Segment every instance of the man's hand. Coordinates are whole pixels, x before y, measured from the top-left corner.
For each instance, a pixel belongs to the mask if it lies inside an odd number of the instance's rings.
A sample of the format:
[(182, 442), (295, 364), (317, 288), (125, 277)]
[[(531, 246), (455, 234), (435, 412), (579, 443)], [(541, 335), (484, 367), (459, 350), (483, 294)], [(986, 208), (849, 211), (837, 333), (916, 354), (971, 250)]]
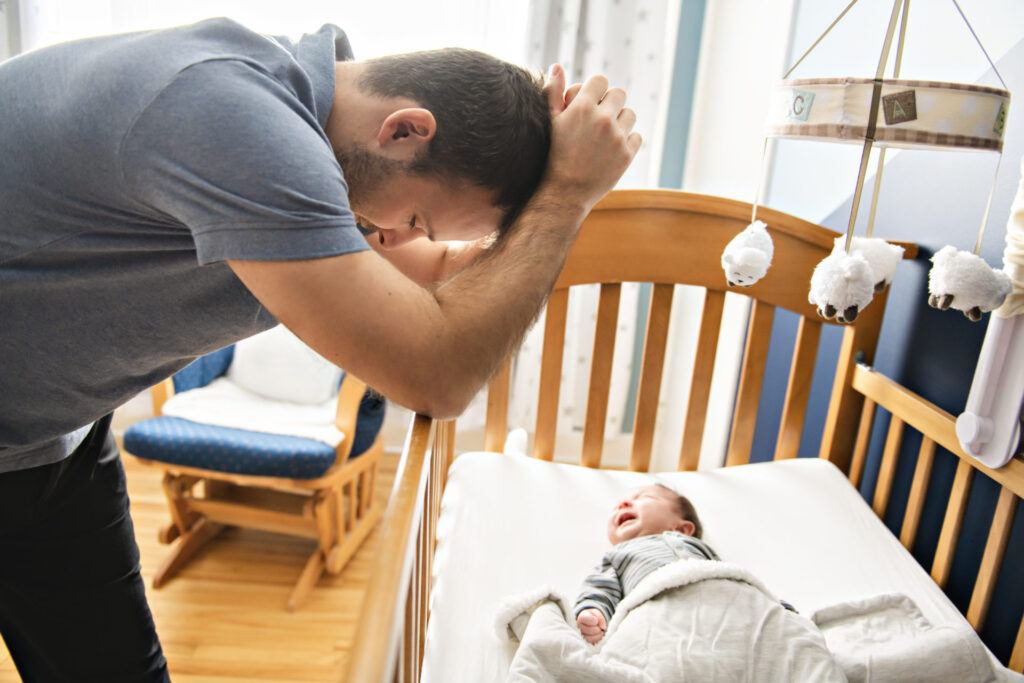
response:
[(593, 76), (584, 83), (565, 90), (565, 76), (561, 66), (555, 65), (549, 73), (545, 88), (552, 117), (552, 141), (546, 173), (538, 195), (542, 197), (546, 194), (561, 201), (578, 202), (586, 212), (613, 188), (636, 154), (642, 141), (640, 134), (632, 131), (636, 118), (635, 111), (625, 107), (626, 93), (620, 88), (610, 88), (605, 76)]
[(604, 616), (597, 608), (589, 608), (580, 612), (577, 618), (577, 625), (586, 642), (593, 644), (598, 643), (604, 636), (606, 628), (606, 621)]

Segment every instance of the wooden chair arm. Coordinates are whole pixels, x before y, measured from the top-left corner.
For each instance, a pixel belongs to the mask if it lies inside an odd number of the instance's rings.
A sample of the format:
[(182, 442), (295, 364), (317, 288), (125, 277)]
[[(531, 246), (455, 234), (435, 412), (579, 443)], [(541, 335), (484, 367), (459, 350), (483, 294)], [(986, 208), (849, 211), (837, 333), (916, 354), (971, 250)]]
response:
[(348, 459), (355, 436), (360, 404), (366, 390), (366, 383), (346, 371), (339, 388), (338, 399), (334, 424), (346, 437), (338, 446), (336, 465), (344, 464)]
[(150, 392), (154, 416), (158, 417), (162, 415), (163, 406), (169, 398), (175, 394), (175, 389), (172, 377), (168, 377), (161, 382), (151, 387)]

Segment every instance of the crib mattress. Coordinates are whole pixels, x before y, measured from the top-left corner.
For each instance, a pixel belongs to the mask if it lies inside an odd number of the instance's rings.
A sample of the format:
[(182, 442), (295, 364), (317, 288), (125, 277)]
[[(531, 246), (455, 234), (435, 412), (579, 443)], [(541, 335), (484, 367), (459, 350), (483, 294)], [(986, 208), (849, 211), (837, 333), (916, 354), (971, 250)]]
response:
[(704, 538), (724, 560), (749, 568), (773, 593), (807, 615), (826, 605), (896, 591), (912, 597), (928, 620), (937, 625), (963, 622), (962, 615), (872, 511), (837, 467), (820, 459), (798, 459), (709, 471), (648, 474), (596, 470), (547, 462), (516, 455), (473, 453), (459, 456), (451, 468), (439, 522), (430, 618), (425, 649), (424, 680), (440, 683), (502, 681), (514, 651), (496, 637), (492, 624), (496, 607), (504, 597), (548, 584), (575, 596), (581, 581), (608, 547), (604, 526), (613, 505), (631, 488), (658, 480), (692, 499), (704, 526)]

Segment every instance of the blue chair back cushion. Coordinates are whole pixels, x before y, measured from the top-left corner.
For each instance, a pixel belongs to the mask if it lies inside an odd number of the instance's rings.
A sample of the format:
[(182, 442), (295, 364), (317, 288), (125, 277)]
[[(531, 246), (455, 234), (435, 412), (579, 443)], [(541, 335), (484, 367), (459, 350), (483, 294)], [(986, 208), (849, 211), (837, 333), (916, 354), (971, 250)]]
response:
[[(136, 423), (127, 429), (124, 436), (124, 449), (137, 457), (172, 464), (230, 473), (298, 479), (312, 479), (323, 475), (335, 461), (336, 451), (329, 445), (312, 439), (259, 432), (204, 424), (174, 417), (156, 417)], [(384, 400), (368, 393), (361, 402), (356, 432), (350, 457), (358, 456), (372, 445), (382, 425), (386, 404)]]
[(218, 377), (224, 374), (232, 361), (234, 353), (234, 344), (200, 357), (173, 375), (174, 390), (178, 393), (205, 386)]

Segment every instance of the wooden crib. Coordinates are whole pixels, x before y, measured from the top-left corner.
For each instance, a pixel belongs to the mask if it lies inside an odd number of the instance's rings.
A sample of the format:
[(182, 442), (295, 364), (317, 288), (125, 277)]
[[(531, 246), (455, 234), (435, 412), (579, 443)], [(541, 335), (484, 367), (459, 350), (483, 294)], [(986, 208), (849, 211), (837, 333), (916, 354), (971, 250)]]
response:
[[(726, 467), (746, 464), (750, 459), (776, 307), (796, 313), (799, 317), (774, 456), (776, 460), (797, 458), (802, 438), (820, 442), (819, 457), (834, 463), (858, 487), (863, 476), (877, 407), (891, 414), (872, 505), (878, 516), (886, 514), (906, 427), (923, 433), (900, 537), (902, 544), (910, 549), (917, 531), (938, 446), (960, 457), (930, 575), (942, 587), (950, 574), (974, 474), (977, 470), (1002, 486), (966, 618), (978, 630), (984, 622), (1009, 537), (1018, 499), (1024, 489), (1024, 465), (1018, 460), (995, 472), (962, 453), (955, 435), (953, 417), (870, 368), (879, 336), (887, 292), (878, 293), (853, 324), (843, 326), (827, 415), (821, 435), (805, 433), (804, 425), (822, 330), (827, 324), (806, 299), (810, 272), (832, 249), (835, 232), (779, 212), (761, 208), (757, 216), (768, 224), (774, 243), (774, 261), (766, 277), (749, 289), (732, 289), (753, 299), (725, 463)], [(587, 219), (550, 298), (546, 316), (537, 418), (532, 456), (547, 460), (553, 459), (569, 286), (599, 283), (600, 295), (580, 465), (600, 469), (620, 290), (623, 282), (650, 282), (652, 287), (628, 469), (644, 473), (649, 467), (674, 284), (691, 285), (705, 289), (689, 402), (678, 460), (679, 471), (697, 469), (727, 284), (719, 263), (723, 248), (750, 220), (751, 206), (742, 202), (672, 191), (613, 191)], [(372, 579), (347, 674), (350, 681), (419, 681), (424, 649), (438, 520), (448, 470), (455, 457), (456, 425), (418, 415), (413, 419), (379, 536)], [(508, 364), (492, 379), (488, 394), (485, 451), (501, 452), (506, 437), (510, 373)], [(1017, 672), (1024, 668), (1023, 626), (1007, 666)], [(915, 245), (902, 243), (908, 260), (918, 253)]]

